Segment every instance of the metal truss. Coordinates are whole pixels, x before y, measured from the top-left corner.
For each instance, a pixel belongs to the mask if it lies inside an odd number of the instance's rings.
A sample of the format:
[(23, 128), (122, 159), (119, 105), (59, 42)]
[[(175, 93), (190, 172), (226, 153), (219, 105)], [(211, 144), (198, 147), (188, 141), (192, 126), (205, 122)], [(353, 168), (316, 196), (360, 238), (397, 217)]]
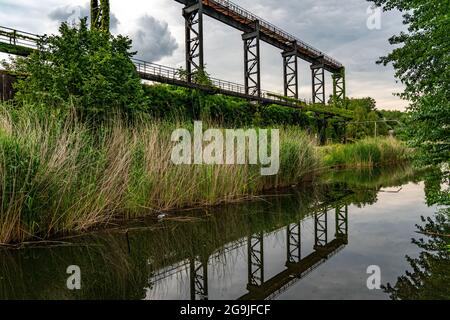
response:
[(261, 95), (261, 73), (260, 50), (260, 26), (258, 21), (254, 21), (254, 31), (249, 33), (243, 34), (242, 38), (244, 42), (244, 63), (245, 85), (245, 93), (248, 95), (260, 97)]
[(336, 214), (335, 218), (336, 222), (336, 232), (335, 236), (336, 238), (340, 238), (347, 239), (348, 237), (348, 205), (345, 205), (341, 207), (336, 207)]
[(247, 245), (248, 249), (248, 287), (261, 287), (264, 283), (264, 234), (259, 232), (259, 234), (248, 237), (248, 241)]
[(208, 300), (208, 259), (200, 259), (197, 257), (190, 259), (190, 282), (191, 296), (191, 300)]
[(341, 101), (345, 100), (346, 94), (345, 72), (345, 68), (341, 68), (340, 72), (333, 73), (332, 77), (333, 81), (333, 101), (335, 104), (339, 101)]
[(325, 104), (325, 72), (324, 65), (322, 64), (316, 64), (311, 66), (312, 74), (312, 93), (313, 103), (316, 104)]
[(295, 42), (293, 45), (293, 51), (282, 52), (283, 59), (284, 81), (284, 95), (287, 97), (292, 97), (298, 100), (298, 64), (297, 45)]
[(190, 6), (185, 7), (183, 10), (183, 15), (185, 19), (185, 33), (186, 61), (186, 72), (187, 82), (192, 83), (195, 79), (195, 74), (204, 70), (204, 56), (203, 33), (203, 4), (201, 0), (200, 0)]
[(301, 228), (300, 221), (299, 223), (293, 224), (287, 226), (287, 264), (292, 263), (296, 263), (300, 262), (301, 258)]
[(327, 219), (328, 215), (328, 213), (325, 209), (325, 211), (318, 213), (316, 213), (314, 217), (315, 223), (315, 242), (314, 249), (319, 249), (327, 245), (328, 241), (328, 223)]

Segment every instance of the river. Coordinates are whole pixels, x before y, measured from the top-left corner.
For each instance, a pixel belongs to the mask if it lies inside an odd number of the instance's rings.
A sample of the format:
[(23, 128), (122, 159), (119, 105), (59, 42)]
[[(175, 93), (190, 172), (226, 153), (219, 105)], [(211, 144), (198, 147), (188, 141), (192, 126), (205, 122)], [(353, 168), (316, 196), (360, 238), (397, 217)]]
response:
[[(309, 184), (269, 193), (244, 202), (217, 207), (169, 214), (159, 222), (151, 218), (133, 222), (110, 230), (62, 240), (51, 245), (29, 247), (18, 250), (0, 249), (0, 299), (200, 299), (380, 299), (433, 297), (450, 299), (448, 284), (440, 280), (449, 278), (448, 253), (433, 261), (429, 276), (425, 276), (421, 284), (410, 283), (408, 276), (427, 252), (417, 241), (430, 241), (429, 237), (418, 232), (421, 226), (435, 218), (438, 208), (426, 206), (424, 187), (420, 177), (409, 168), (390, 168), (373, 170), (332, 172)], [(68, 290), (69, 266), (76, 266), (80, 276), (81, 290)]]

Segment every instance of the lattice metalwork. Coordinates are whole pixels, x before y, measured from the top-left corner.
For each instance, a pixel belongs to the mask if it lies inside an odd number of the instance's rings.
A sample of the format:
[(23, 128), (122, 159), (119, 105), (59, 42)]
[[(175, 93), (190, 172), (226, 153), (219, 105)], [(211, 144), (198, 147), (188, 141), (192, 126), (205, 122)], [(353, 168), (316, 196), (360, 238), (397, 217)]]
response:
[(204, 71), (204, 57), (203, 34), (203, 5), (201, 0), (197, 0), (193, 5), (183, 8), (183, 15), (185, 19), (185, 29), (186, 65), (187, 81), (191, 82), (195, 79), (194, 74)]
[(190, 259), (190, 282), (191, 296), (191, 300), (208, 300), (208, 259), (200, 259), (197, 257)]
[(293, 50), (289, 52), (285, 52), (282, 54), (283, 58), (284, 80), (284, 95), (287, 97), (292, 97), (298, 100), (298, 56), (297, 47), (295, 43), (293, 46)]
[(244, 43), (244, 64), (245, 86), (245, 91), (248, 95), (260, 97), (261, 95), (261, 78), (260, 47), (260, 26), (258, 21), (254, 21), (254, 31), (250, 33), (247, 33), (242, 36)]
[(347, 239), (348, 237), (348, 205), (345, 205), (341, 207), (336, 207), (336, 213), (335, 217), (336, 223), (336, 235), (335, 233), (336, 238), (340, 238)]
[(313, 65), (311, 66), (312, 74), (312, 93), (313, 103), (321, 104), (325, 104), (325, 70), (323, 65)]
[(328, 213), (325, 209), (325, 211), (318, 213), (316, 213), (314, 218), (315, 222), (315, 244), (314, 248), (319, 249), (327, 245), (328, 241)]
[(339, 72), (335, 73), (334, 72), (332, 76), (333, 82), (333, 99), (334, 103), (336, 103), (340, 101), (345, 100), (346, 94), (345, 72), (345, 68), (342, 68)]
[(300, 221), (299, 223), (293, 224), (287, 226), (287, 263), (296, 263), (300, 262), (301, 258), (301, 226)]
[(260, 232), (259, 234), (248, 237), (248, 241), (247, 245), (248, 249), (248, 287), (257, 287), (261, 286), (264, 282), (264, 234)]

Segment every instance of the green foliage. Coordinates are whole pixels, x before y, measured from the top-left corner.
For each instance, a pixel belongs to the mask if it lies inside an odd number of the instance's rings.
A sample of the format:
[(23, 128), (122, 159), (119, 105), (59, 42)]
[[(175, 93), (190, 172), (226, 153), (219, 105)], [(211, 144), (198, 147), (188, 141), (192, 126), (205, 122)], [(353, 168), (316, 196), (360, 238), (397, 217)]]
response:
[(449, 267), (450, 263), (450, 239), (448, 236), (450, 233), (450, 209), (442, 209), (434, 217), (426, 219), (422, 217), (423, 225), (417, 225), (418, 233), (423, 236), (418, 239), (412, 239), (412, 241), (421, 251), (418, 257), (405, 256), (412, 269), (400, 277), (399, 276), (395, 285), (388, 284), (383, 289), (394, 300), (444, 300), (450, 298), (450, 288), (447, 284), (449, 283), (450, 279)]
[(410, 138), (410, 145), (417, 149), (416, 160), (423, 165), (444, 165), (441, 174), (441, 182), (448, 182), (450, 178), (450, 75), (450, 2), (439, 0), (420, 1), (392, 0), (370, 0), (387, 10), (397, 9), (404, 12), (404, 24), (408, 26), (408, 32), (390, 38), (390, 44), (398, 46), (388, 55), (381, 58), (379, 62), (385, 65), (392, 63), (396, 71), (396, 77), (400, 79), (406, 88), (401, 97), (410, 101), (411, 120), (408, 124), (408, 134)]
[(64, 22), (59, 29), (60, 35), (45, 37), (38, 43), (39, 51), (34, 52), (27, 58), (18, 58), (11, 67), (17, 71), (28, 74), (26, 78), (19, 80), (16, 86), (17, 91), (16, 100), (30, 102), (34, 104), (42, 104), (53, 108), (61, 106), (65, 102), (71, 102), (82, 115), (89, 117), (101, 117), (116, 109), (128, 114), (132, 112), (145, 109), (145, 100), (140, 79), (130, 58), (131, 40), (121, 36), (115, 37), (101, 31), (88, 29), (86, 19), (81, 19), (79, 26), (72, 27)]
[(406, 148), (398, 141), (392, 138), (366, 138), (353, 144), (341, 145), (332, 145), (321, 149), (322, 155), (326, 166), (349, 167), (354, 167), (377, 166), (385, 164), (403, 162), (407, 160), (408, 152)]

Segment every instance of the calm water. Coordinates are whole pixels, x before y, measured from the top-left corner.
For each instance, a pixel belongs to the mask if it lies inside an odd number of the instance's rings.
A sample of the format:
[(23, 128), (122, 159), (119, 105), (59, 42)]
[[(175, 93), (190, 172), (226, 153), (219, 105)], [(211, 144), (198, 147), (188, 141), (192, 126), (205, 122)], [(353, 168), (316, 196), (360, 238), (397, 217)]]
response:
[[(448, 283), (450, 274), (448, 252), (440, 250), (434, 257), (412, 239), (430, 241), (427, 237), (417, 232), (419, 226), (428, 224), (421, 217), (435, 219), (437, 208), (425, 205), (424, 183), (408, 169), (392, 169), (383, 171), (347, 172), (333, 173), (306, 187), (287, 189), (251, 202), (169, 216), (161, 222), (152, 220), (136, 222), (124, 228), (73, 239), (63, 246), (0, 251), (0, 299), (268, 299), (389, 299), (396, 296), (402, 298), (450, 298)], [(81, 290), (71, 291), (66, 288), (67, 268), (70, 264), (80, 266), (82, 283)], [(380, 267), (382, 285), (392, 289), (369, 290), (367, 286), (367, 268), (373, 265)], [(420, 263), (427, 258), (428, 274), (423, 275), (421, 284), (409, 282), (406, 271), (413, 271), (413, 266)]]

